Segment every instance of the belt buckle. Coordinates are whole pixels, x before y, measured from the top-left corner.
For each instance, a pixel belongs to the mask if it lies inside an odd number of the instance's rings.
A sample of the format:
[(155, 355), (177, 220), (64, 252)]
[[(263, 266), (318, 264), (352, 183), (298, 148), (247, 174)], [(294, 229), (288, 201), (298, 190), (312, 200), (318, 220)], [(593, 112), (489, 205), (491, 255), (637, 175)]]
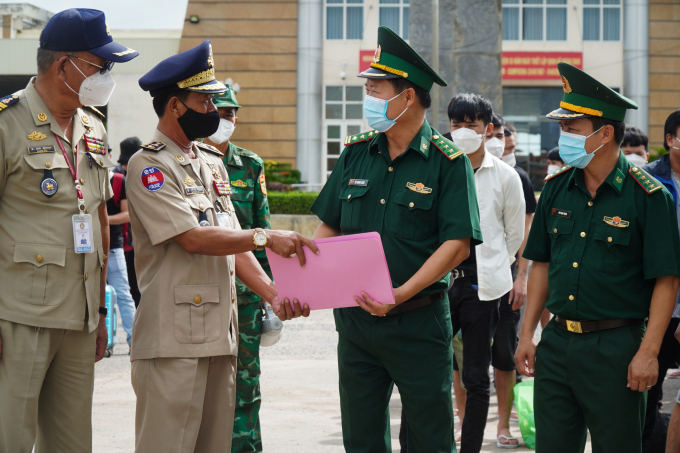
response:
[(576, 333), (583, 333), (582, 329), (581, 322), (577, 321), (566, 320), (567, 327), (568, 331)]
[(458, 269), (453, 269), (453, 274), (454, 280), (459, 278), (459, 273)]

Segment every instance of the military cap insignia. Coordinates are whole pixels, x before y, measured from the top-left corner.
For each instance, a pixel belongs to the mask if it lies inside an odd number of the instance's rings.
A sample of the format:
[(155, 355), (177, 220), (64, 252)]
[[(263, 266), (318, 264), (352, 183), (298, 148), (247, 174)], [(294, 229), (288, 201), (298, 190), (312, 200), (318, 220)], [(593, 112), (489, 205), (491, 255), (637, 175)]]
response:
[(158, 141), (154, 141), (147, 144), (141, 146), (142, 149), (145, 149), (151, 151), (157, 152), (165, 148), (166, 146), (167, 145), (162, 142)]
[(87, 152), (102, 155), (106, 155), (108, 151), (107, 147), (102, 139), (92, 136), (85, 135), (84, 140), (86, 147)]
[(46, 138), (48, 136), (37, 131), (35, 131), (33, 132), (26, 137), (29, 139), (35, 141), (40, 141)]
[(572, 89), (566, 77), (562, 76), (562, 84), (564, 93), (568, 94), (572, 92)]
[(621, 228), (625, 228), (629, 226), (629, 222), (627, 221), (622, 220), (619, 216), (610, 217), (606, 216), (604, 216), (604, 222), (612, 226)]
[(0, 98), (0, 112), (4, 111), (3, 110), (19, 101), (19, 95), (15, 93), (16, 94), (9, 95), (2, 98)]
[(37, 119), (42, 122), (46, 122), (48, 119), (47, 115), (44, 113), (42, 112), (37, 115)]
[(544, 178), (544, 181), (547, 181), (565, 172), (574, 168), (574, 167), (567, 165), (565, 165), (565, 166), (553, 173), (549, 175)]
[(372, 139), (380, 133), (374, 130), (367, 132), (363, 133), (346, 137), (344, 144), (347, 146), (362, 142), (367, 140)]
[(436, 134), (431, 137), (431, 143), (445, 155), (451, 161), (465, 154), (458, 148), (455, 145), (452, 141), (448, 140), (442, 136)]
[(424, 194), (428, 194), (432, 192), (432, 189), (424, 186), (424, 184), (420, 183), (415, 183), (407, 182), (406, 187), (411, 190), (415, 192)]
[(224, 155), (218, 150), (218, 149), (213, 146), (200, 142), (195, 142), (198, 148), (202, 149), (203, 150), (217, 155), (221, 157)]
[(374, 54), (373, 60), (373, 63), (379, 63), (381, 55), (381, 47), (379, 44)]
[(663, 186), (655, 179), (644, 170), (639, 167), (630, 167), (629, 172), (642, 188), (649, 194), (650, 194), (662, 189)]

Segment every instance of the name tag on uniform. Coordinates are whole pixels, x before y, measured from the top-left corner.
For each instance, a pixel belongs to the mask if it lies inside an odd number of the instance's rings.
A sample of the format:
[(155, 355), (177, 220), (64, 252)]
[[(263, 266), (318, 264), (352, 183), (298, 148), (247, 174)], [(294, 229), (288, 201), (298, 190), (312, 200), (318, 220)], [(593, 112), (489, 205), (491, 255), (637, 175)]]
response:
[(566, 218), (570, 218), (571, 216), (571, 211), (553, 208), (550, 215), (554, 216)]
[(54, 153), (55, 149), (54, 145), (45, 145), (47, 146), (32, 147), (28, 147), (28, 151), (29, 155), (44, 153)]
[(188, 195), (204, 194), (205, 192), (204, 188), (201, 186), (194, 186), (190, 187), (185, 187), (186, 193)]
[(369, 181), (370, 180), (362, 179), (350, 179), (348, 185), (351, 186), (367, 186)]
[(227, 213), (221, 212), (223, 213), (218, 213), (217, 215), (219, 226), (229, 228), (233, 228), (231, 220), (231, 216)]
[(74, 237), (74, 249), (76, 254), (91, 253), (94, 251), (93, 241), (92, 218), (90, 214), (75, 214), (72, 218)]

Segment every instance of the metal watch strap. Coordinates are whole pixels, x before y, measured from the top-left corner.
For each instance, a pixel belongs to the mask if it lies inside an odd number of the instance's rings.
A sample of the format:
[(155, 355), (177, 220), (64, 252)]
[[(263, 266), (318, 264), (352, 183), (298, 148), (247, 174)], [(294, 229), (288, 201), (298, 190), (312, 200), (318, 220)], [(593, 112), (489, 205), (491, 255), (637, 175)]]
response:
[(108, 309), (105, 307), (100, 306), (98, 310), (99, 314), (106, 316), (108, 315)]

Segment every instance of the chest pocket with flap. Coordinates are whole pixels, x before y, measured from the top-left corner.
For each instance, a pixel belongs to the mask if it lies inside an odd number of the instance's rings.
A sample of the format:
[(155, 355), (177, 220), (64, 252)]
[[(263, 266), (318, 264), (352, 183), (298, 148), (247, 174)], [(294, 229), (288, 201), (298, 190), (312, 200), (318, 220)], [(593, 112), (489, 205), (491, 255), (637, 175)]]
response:
[(62, 246), (27, 243), (16, 243), (14, 249), (14, 260), (16, 273), (13, 277), (14, 283), (14, 298), (21, 302), (34, 305), (59, 305), (64, 297), (64, 282), (67, 278), (65, 269), (66, 259), (66, 247)]
[(362, 224), (363, 212), (367, 205), (365, 196), (369, 190), (369, 186), (349, 186), (341, 189), (339, 197), (342, 201), (341, 216), (341, 231), (344, 233), (358, 233), (362, 232)]
[(222, 333), (222, 322), (220, 308), (219, 289), (218, 284), (212, 285), (183, 285), (175, 287), (174, 328), (175, 339), (178, 343), (187, 344), (201, 344), (213, 342), (219, 339)]
[(397, 237), (416, 240), (423, 240), (432, 234), (436, 234), (437, 226), (436, 212), (432, 209), (434, 202), (434, 193), (419, 193), (406, 188), (397, 193), (394, 200), (396, 212), (396, 216), (388, 225), (388, 229)]
[[(91, 193), (95, 200), (104, 201), (103, 199), (106, 192), (106, 185), (109, 184), (109, 168), (113, 168), (115, 165), (108, 157), (94, 153), (87, 153), (80, 162), (79, 175), (84, 181), (83, 188), (86, 191), (88, 186)], [(89, 166), (90, 161), (92, 165), (90, 170)]]
[(573, 230), (574, 219), (570, 219), (554, 217), (550, 217), (550, 221), (548, 223), (548, 231), (551, 243), (551, 263), (561, 263), (567, 257), (571, 240), (571, 234)]
[(627, 248), (630, 242), (631, 231), (630, 227), (622, 228), (602, 224), (595, 227), (594, 238), (598, 246), (598, 262), (596, 268), (605, 273), (617, 275), (629, 267), (631, 254), (627, 253)]

